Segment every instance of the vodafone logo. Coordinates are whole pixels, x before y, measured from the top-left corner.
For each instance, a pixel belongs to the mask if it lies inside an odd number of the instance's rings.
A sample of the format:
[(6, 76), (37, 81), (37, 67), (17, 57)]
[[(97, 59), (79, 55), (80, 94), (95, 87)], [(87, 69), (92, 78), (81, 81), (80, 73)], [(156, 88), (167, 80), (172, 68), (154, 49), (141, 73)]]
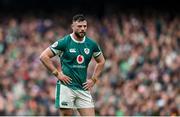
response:
[(82, 55), (78, 55), (76, 61), (77, 59), (78, 64), (82, 64), (84, 61), (84, 57)]

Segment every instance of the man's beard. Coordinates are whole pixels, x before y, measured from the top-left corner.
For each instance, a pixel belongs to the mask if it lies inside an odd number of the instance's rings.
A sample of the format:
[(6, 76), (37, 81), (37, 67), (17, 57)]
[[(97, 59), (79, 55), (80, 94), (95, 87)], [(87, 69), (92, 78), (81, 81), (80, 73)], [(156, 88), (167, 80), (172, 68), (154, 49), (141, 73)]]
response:
[(86, 32), (75, 32), (76, 37), (79, 38), (83, 38), (86, 34)]

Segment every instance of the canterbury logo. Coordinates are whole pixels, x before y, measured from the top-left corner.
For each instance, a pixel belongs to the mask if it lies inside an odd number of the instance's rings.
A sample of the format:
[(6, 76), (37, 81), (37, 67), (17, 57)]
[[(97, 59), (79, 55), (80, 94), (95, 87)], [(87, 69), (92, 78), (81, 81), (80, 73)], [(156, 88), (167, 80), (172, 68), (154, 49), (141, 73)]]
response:
[(68, 106), (68, 104), (69, 103), (65, 102), (60, 103), (64, 106)]
[(72, 53), (75, 53), (77, 51), (74, 49), (70, 49), (68, 50)]

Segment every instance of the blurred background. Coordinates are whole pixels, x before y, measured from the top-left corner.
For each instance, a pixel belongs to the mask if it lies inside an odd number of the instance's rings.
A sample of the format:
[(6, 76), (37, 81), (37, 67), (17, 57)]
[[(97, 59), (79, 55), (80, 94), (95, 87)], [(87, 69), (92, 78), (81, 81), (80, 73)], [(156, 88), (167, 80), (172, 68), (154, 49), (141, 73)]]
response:
[[(64, 0), (60, 1), (56, 0), (1, 0), (0, 3), (0, 115), (61, 115), (54, 106), (56, 78), (46, 70), (39, 60), (39, 56), (41, 52), (59, 38), (67, 34), (72, 32), (70, 27), (72, 16), (78, 13), (82, 13), (87, 17), (88, 23), (88, 36), (94, 38), (100, 45), (106, 59), (105, 67), (99, 81), (92, 90), (92, 95), (95, 101), (95, 105), (96, 115), (103, 116), (151, 116), (155, 115), (168, 116), (176, 116), (180, 115), (180, 86), (179, 84), (180, 74), (180, 11), (177, 1), (149, 0), (109, 0), (102, 1), (88, 0)], [(92, 74), (96, 62), (92, 59), (88, 69), (88, 79)], [(58, 57), (54, 57), (52, 62), (60, 69)]]

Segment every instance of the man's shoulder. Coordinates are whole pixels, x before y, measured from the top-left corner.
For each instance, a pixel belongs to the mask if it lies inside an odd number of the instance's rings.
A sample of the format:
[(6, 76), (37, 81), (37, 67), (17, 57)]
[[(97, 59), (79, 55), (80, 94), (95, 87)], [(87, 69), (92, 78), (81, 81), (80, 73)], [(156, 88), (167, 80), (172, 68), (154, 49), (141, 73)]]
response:
[(70, 39), (70, 35), (68, 34), (60, 38), (58, 38), (58, 42), (60, 40), (69, 40)]
[(57, 39), (58, 43), (67, 44), (68, 43), (70, 39), (70, 35), (66, 35), (62, 37)]
[(97, 42), (93, 39), (89, 37), (86, 37), (86, 41), (89, 43), (96, 44)]

